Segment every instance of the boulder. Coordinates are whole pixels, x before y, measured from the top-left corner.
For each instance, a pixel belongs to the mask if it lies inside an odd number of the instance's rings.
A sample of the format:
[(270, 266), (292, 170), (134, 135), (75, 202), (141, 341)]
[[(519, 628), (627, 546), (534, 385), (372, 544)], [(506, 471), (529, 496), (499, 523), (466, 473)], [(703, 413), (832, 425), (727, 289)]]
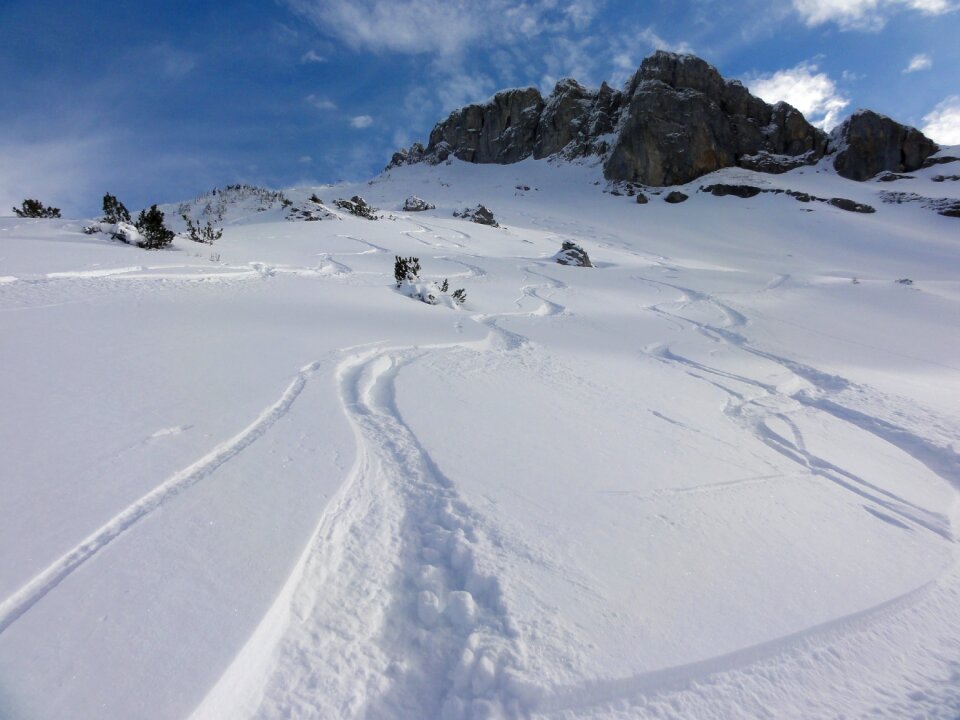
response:
[(902, 125), (883, 115), (867, 110), (859, 110), (832, 132), (830, 143), (832, 150), (837, 150), (833, 168), (844, 178), (861, 181), (866, 180), (884, 171), (899, 173), (920, 169), (929, 156), (938, 151), (938, 146), (915, 128)]
[(469, 208), (459, 212), (455, 211), (454, 216), (477, 223), (494, 227), (499, 227), (492, 212), (480, 203), (476, 208), (470, 209)]
[(342, 199), (335, 200), (334, 203), (337, 207), (355, 216), (365, 218), (371, 220), (378, 220), (376, 213), (377, 209), (372, 207), (362, 198), (358, 196), (353, 196), (350, 200)]
[(672, 191), (664, 197), (665, 202), (669, 203), (674, 204), (682, 203), (688, 199), (687, 195), (679, 191)]
[(581, 267), (594, 267), (586, 251), (579, 245), (571, 241), (563, 241), (561, 250), (553, 256), (554, 260), (561, 265), (565, 265)]
[(403, 211), (414, 212), (419, 212), (429, 210), (436, 209), (436, 206), (425, 201), (417, 196), (410, 196), (405, 201), (403, 207)]

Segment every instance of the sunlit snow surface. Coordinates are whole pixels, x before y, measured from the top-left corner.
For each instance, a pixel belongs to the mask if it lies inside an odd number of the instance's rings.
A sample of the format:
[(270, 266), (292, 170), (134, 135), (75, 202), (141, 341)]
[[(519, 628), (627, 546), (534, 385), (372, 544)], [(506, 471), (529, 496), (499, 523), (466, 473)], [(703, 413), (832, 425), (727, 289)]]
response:
[[(149, 252), (81, 233), (83, 221), (0, 220), (0, 718), (903, 718), (955, 718), (960, 711), (960, 575), (955, 538), (960, 515), (960, 222), (915, 204), (884, 205), (877, 194), (891, 189), (936, 198), (960, 196), (960, 183), (930, 181), (954, 165), (940, 165), (893, 183), (844, 181), (823, 165), (776, 176), (726, 170), (684, 187), (691, 200), (679, 205), (606, 193), (597, 168), (530, 161), (511, 166), (440, 165), (396, 169), (369, 184), (288, 191), (296, 204), (316, 193), (340, 219), (288, 223), (281, 208), (228, 207), (223, 238), (213, 248), (178, 239), (173, 250)], [(420, 257), (424, 283), (444, 280), (468, 293), (463, 308), (425, 305), (393, 290), (393, 255)], [(849, 198), (878, 208), (867, 216), (769, 193), (746, 200), (695, 192), (721, 180)], [(585, 247), (596, 268), (565, 267), (549, 261), (566, 239)], [(332, 203), (356, 193), (382, 210), (382, 221), (352, 218)], [(494, 212), (501, 229), (456, 220), (451, 213), (482, 203)], [(438, 206), (420, 214), (399, 210), (413, 193)]]

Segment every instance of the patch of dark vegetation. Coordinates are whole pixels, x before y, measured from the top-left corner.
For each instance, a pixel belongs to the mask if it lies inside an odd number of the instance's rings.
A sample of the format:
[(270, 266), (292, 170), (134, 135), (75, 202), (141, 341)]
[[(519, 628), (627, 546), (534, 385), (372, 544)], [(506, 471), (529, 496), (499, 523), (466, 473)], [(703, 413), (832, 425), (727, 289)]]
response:
[(916, 193), (898, 192), (883, 192), (879, 194), (883, 203), (894, 204), (917, 203), (923, 207), (934, 211), (943, 216), (960, 218), (960, 200), (953, 198), (929, 198)]

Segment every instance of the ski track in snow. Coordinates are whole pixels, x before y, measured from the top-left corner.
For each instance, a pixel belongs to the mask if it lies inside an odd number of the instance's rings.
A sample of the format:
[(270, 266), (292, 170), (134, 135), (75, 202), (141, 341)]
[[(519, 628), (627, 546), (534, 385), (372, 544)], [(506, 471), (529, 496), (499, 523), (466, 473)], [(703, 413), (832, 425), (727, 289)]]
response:
[[(354, 428), (359, 452), (355, 467), (261, 626), (195, 714), (194, 719), (243, 715), (262, 717), (478, 718), (495, 717), (731, 717), (781, 689), (783, 675), (807, 673), (813, 686), (828, 682), (819, 675), (841, 665), (847, 654), (874, 657), (880, 646), (888, 659), (898, 656), (890, 638), (916, 630), (942, 651), (960, 631), (960, 573), (953, 564), (940, 578), (879, 605), (769, 642), (690, 664), (622, 678), (594, 680), (563, 687), (540, 687), (523, 679), (524, 647), (511, 622), (495, 572), (479, 566), (472, 546), (484, 538), (484, 520), (463, 502), (405, 423), (395, 403), (393, 381), (402, 367), (429, 354), (459, 347), (504, 354), (532, 346), (526, 337), (498, 326), (501, 318), (554, 316), (570, 311), (540, 293), (563, 291), (567, 285), (537, 270), (539, 264), (520, 266), (524, 275), (544, 278), (545, 283), (522, 285), (516, 311), (471, 317), (490, 330), (485, 340), (450, 346), (379, 349), (351, 357), (337, 371), (344, 409)], [(681, 327), (692, 327), (709, 340), (771, 362), (795, 378), (786, 394), (776, 386), (690, 360), (661, 345), (650, 349), (650, 355), (724, 391), (730, 397), (725, 412), (763, 442), (800, 465), (797, 476), (820, 476), (863, 498), (877, 520), (922, 527), (953, 543), (951, 516), (932, 513), (808, 451), (790, 412), (807, 409), (823, 412), (899, 448), (960, 490), (957, 455), (902, 428), (839, 404), (830, 397), (851, 387), (849, 381), (751, 347), (735, 329), (748, 324), (745, 316), (711, 296), (641, 276), (642, 281), (673, 289), (682, 297), (646, 308)], [(958, 707), (960, 696), (949, 680), (924, 693), (924, 678), (904, 678), (907, 706)], [(720, 327), (692, 320), (680, 313), (697, 302), (709, 304), (722, 315)], [(739, 485), (781, 480), (782, 474), (670, 491), (676, 494), (718, 491)], [(861, 678), (851, 678), (853, 701), (869, 704), (879, 691)], [(960, 664), (940, 652), (933, 660), (936, 670), (959, 668)], [(766, 425), (771, 418), (791, 429), (788, 438)], [(532, 312), (521, 308), (528, 297), (541, 303)], [(814, 708), (817, 698), (798, 699)], [(938, 635), (934, 620), (946, 620)], [(653, 265), (669, 270), (664, 258)]]
[(308, 379), (323, 363), (318, 360), (302, 368), (277, 401), (263, 411), (251, 424), (192, 464), (174, 474), (112, 518), (34, 577), (0, 604), (0, 634), (87, 561), (145, 517), (185, 490), (211, 475), (219, 468), (265, 434), (278, 420), (285, 416), (304, 388)]
[[(497, 326), (499, 317), (546, 315), (566, 311), (562, 306), (534, 295), (542, 303), (535, 311), (472, 316), (489, 331), (486, 339), (468, 343), (372, 350), (347, 358), (336, 371), (343, 408), (353, 427), (358, 446), (357, 461), (338, 498), (325, 511), (316, 532), (264, 620), (193, 716), (195, 720), (228, 716), (290, 717), (442, 717), (448, 720), (491, 717), (528, 717), (540, 690), (522, 679), (523, 649), (504, 602), (499, 578), (484, 565), (474, 548), (484, 536), (484, 520), (465, 504), (403, 420), (394, 398), (394, 380), (401, 367), (430, 353), (463, 349), (508, 352), (530, 345), (526, 338)], [(565, 287), (561, 282), (545, 276), (547, 288)]]
[[(955, 643), (960, 631), (960, 566), (954, 549), (954, 560), (940, 577), (884, 603), (783, 637), (702, 661), (621, 678), (593, 680), (545, 691), (533, 714), (537, 717), (697, 718), (766, 717), (833, 717), (843, 715), (831, 690), (838, 677), (843, 677), (850, 712), (892, 717), (957, 718), (960, 711), (960, 660)], [(682, 297), (648, 309), (694, 328), (713, 341), (776, 364), (799, 380), (800, 391), (784, 395), (773, 385), (684, 358), (662, 345), (649, 349), (654, 358), (679, 367), (729, 394), (726, 412), (766, 444), (800, 465), (807, 473), (824, 478), (897, 516), (898, 520), (867, 504), (864, 508), (884, 523), (925, 528), (952, 543), (960, 518), (958, 497), (947, 515), (931, 512), (872, 484), (806, 449), (802, 434), (788, 413), (808, 408), (828, 414), (905, 452), (960, 492), (960, 457), (950, 447), (941, 447), (904, 428), (836, 402), (830, 397), (851, 387), (850, 381), (752, 347), (735, 329), (747, 325), (747, 317), (712, 296), (647, 278), (636, 279), (676, 290)], [(650, 496), (708, 492), (777, 479), (783, 476), (763, 476), (692, 488), (679, 488)], [(693, 303), (707, 303), (720, 312), (725, 322), (718, 327), (684, 317), (680, 312)], [(900, 685), (880, 688), (869, 681), (869, 674), (849, 674), (850, 663), (885, 667), (878, 677), (897, 676)], [(769, 428), (764, 421), (777, 417), (791, 430), (791, 439)], [(747, 386), (755, 392), (750, 396), (732, 389), (724, 380)], [(789, 276), (779, 276), (767, 288), (780, 286)], [(678, 312), (664, 310), (667, 305), (677, 306)], [(825, 701), (815, 693), (822, 689)]]
[[(685, 665), (616, 678), (595, 679), (564, 686), (538, 687), (524, 677), (525, 647), (511, 618), (496, 571), (485, 563), (481, 547), (497, 528), (466, 504), (403, 419), (395, 397), (395, 379), (403, 367), (434, 353), (469, 350), (503, 355), (534, 346), (527, 337), (497, 324), (508, 317), (540, 318), (573, 314), (556, 299), (568, 285), (544, 273), (548, 263), (526, 259), (520, 267), (524, 284), (532, 277), (545, 281), (520, 285), (515, 311), (471, 316), (490, 331), (484, 340), (437, 346), (343, 349), (335, 374), (343, 410), (357, 438), (357, 458), (349, 476), (323, 513), (314, 534), (259, 626), (194, 714), (194, 719), (249, 716), (268, 718), (390, 718), (601, 717), (714, 718), (765, 716), (791, 693), (822, 686), (826, 690), (848, 666), (903, 662), (902, 687), (874, 688), (867, 674), (843, 676), (851, 708), (887, 707), (887, 714), (955, 718), (960, 710), (960, 657), (953, 643), (960, 634), (960, 571), (954, 563), (938, 578), (875, 607), (748, 648)], [(635, 279), (679, 296), (645, 308), (680, 329), (691, 329), (728, 350), (768, 362), (792, 379), (774, 384), (691, 359), (663, 344), (648, 348), (648, 356), (721, 390), (728, 397), (724, 413), (757, 439), (799, 466), (797, 475), (756, 476), (709, 485), (663, 491), (649, 497), (720, 491), (741, 485), (815, 475), (858, 497), (879, 521), (928, 530), (953, 544), (960, 506), (944, 514), (931, 512), (810, 451), (792, 413), (817, 412), (902, 450), (960, 492), (960, 456), (908, 429), (842, 404), (840, 396), (855, 386), (848, 380), (753, 347), (739, 331), (749, 319), (714, 296), (640, 275)], [(93, 556), (166, 502), (207, 477), (262, 436), (289, 412), (311, 377), (333, 363), (323, 360), (304, 365), (279, 397), (248, 426), (138, 499), (0, 603), (0, 634)], [(244, 279), (284, 274), (337, 277), (354, 271), (333, 257), (390, 252), (356, 236), (340, 235), (367, 248), (355, 253), (320, 253), (317, 268), (257, 264), (205, 273), (172, 273), (195, 266), (135, 267), (49, 273), (41, 279), (0, 278), (0, 283), (136, 279)], [(596, 237), (598, 246), (639, 259), (660, 271), (679, 272), (668, 258), (640, 252), (614, 237), (569, 221), (569, 231)], [(466, 232), (415, 222), (419, 229), (401, 231), (410, 239), (440, 250), (463, 249)], [(841, 714), (813, 697), (789, 697), (795, 717)], [(696, 304), (714, 309), (723, 320), (715, 325), (685, 317), (684, 310)], [(458, 257), (434, 256), (467, 269), (452, 277), (483, 278), (487, 271)], [(158, 430), (150, 440), (188, 430), (188, 426)], [(781, 274), (765, 286), (775, 290), (791, 278)], [(657, 412), (663, 422), (681, 424)], [(871, 389), (854, 387), (869, 398)]]
[[(240, 711), (262, 717), (433, 717), (456, 718), (523, 715), (534, 698), (516, 672), (521, 660), (498, 578), (482, 567), (474, 548), (483, 532), (483, 521), (462, 500), (403, 421), (394, 401), (393, 381), (400, 368), (431, 350), (409, 348), (372, 351), (347, 360), (338, 370), (341, 399), (358, 441), (358, 457), (343, 495), (325, 515), (303, 558), (268, 617), (194, 718), (234, 716)], [(264, 667), (265, 645), (275, 647), (269, 667)]]

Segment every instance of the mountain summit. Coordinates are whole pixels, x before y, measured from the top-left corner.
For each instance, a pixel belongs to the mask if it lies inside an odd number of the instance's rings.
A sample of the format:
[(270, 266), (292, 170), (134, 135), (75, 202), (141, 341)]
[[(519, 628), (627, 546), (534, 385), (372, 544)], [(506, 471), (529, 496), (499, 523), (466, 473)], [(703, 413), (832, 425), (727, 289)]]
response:
[(772, 106), (749, 92), (739, 81), (724, 79), (715, 68), (696, 56), (658, 51), (647, 57), (622, 90), (614, 90), (606, 83), (591, 91), (572, 79), (562, 79), (546, 99), (533, 87), (500, 91), (486, 103), (463, 106), (433, 128), (426, 147), (419, 143), (394, 155), (389, 167), (420, 162), (440, 163), (451, 155), (466, 162), (508, 164), (531, 157), (600, 158), (606, 179), (657, 186), (682, 184), (721, 168), (735, 166), (776, 173), (819, 161), (825, 154), (834, 154), (837, 173), (860, 181), (883, 171), (912, 171), (939, 148), (919, 131), (867, 110), (859, 111), (830, 135), (810, 124), (798, 110), (783, 101)]

